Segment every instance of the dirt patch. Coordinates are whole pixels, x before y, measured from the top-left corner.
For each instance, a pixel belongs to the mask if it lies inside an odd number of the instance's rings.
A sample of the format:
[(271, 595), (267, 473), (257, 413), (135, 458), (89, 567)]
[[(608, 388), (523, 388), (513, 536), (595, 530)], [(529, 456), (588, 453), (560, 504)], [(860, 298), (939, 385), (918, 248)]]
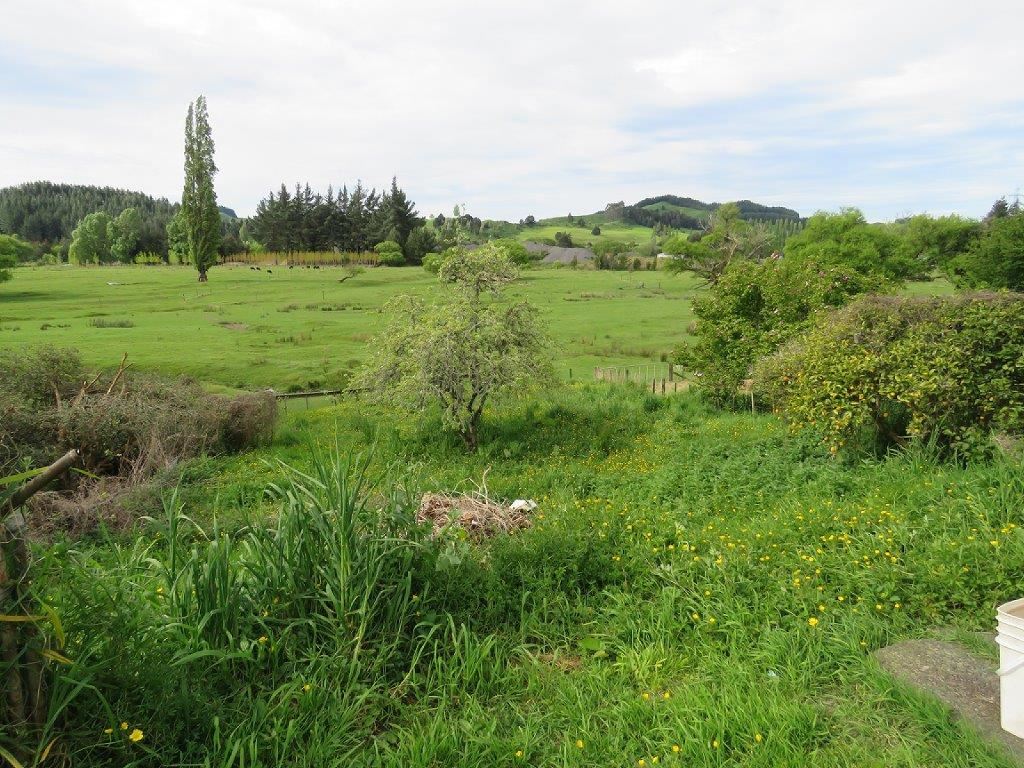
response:
[(559, 653), (541, 653), (536, 657), (538, 662), (547, 666), (550, 666), (564, 672), (573, 672), (579, 669), (582, 665), (581, 657)]
[(248, 324), (239, 322), (231, 322), (223, 321), (218, 324), (230, 330), (237, 331), (244, 331), (249, 328)]
[(428, 493), (422, 497), (416, 516), (417, 523), (432, 525), (432, 536), (439, 536), (452, 525), (464, 529), (470, 539), (478, 541), (500, 534), (504, 534), (529, 527), (532, 523), (529, 510), (515, 505), (507, 507), (480, 495)]
[(980, 657), (958, 643), (941, 640), (919, 639), (904, 641), (878, 650), (873, 654), (881, 667), (896, 679), (914, 688), (931, 694), (948, 706), (957, 717), (964, 720), (989, 741), (1000, 744), (1019, 761), (1024, 762), (1024, 741), (1002, 730), (1000, 723), (1000, 697), (999, 682), (994, 663)]

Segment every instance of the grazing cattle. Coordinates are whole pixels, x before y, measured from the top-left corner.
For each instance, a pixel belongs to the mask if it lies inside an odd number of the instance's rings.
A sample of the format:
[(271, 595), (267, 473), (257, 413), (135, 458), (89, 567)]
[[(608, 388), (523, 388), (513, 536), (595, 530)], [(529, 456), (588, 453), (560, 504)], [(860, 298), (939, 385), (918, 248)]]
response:
[(268, 268), (267, 271), (266, 269), (267, 274), (272, 274), (272, 270)]

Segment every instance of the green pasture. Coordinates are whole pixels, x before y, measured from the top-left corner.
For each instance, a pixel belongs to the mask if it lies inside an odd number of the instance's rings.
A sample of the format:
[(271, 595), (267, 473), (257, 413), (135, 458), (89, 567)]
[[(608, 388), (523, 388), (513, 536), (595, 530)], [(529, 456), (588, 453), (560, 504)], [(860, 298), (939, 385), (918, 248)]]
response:
[[(588, 226), (582, 227), (567, 224), (566, 218), (544, 220), (536, 226), (522, 229), (517, 236), (520, 241), (538, 241), (553, 240), (557, 232), (567, 232), (572, 238), (574, 245), (582, 247), (603, 242), (634, 243), (639, 245), (649, 240), (653, 232), (651, 228), (619, 221), (605, 223), (600, 215), (585, 216)], [(591, 233), (594, 225), (600, 226), (601, 233), (598, 237)]]
[[(210, 385), (241, 389), (327, 388), (344, 385), (350, 371), (363, 359), (369, 341), (387, 319), (382, 310), (389, 298), (403, 292), (425, 295), (440, 289), (435, 278), (419, 268), (371, 269), (344, 283), (341, 268), (304, 269), (281, 266), (258, 272), (240, 265), (214, 268), (207, 284), (198, 284), (195, 271), (184, 267), (46, 267), (18, 269), (14, 280), (0, 288), (0, 346), (28, 347), (43, 344), (77, 348), (88, 365), (114, 367), (125, 352), (138, 369), (188, 375)], [(509, 293), (529, 299), (543, 316), (557, 344), (557, 366), (564, 378), (593, 377), (593, 367), (655, 362), (681, 342), (692, 319), (690, 299), (699, 284), (695, 278), (651, 272), (621, 272), (541, 268), (527, 271)]]

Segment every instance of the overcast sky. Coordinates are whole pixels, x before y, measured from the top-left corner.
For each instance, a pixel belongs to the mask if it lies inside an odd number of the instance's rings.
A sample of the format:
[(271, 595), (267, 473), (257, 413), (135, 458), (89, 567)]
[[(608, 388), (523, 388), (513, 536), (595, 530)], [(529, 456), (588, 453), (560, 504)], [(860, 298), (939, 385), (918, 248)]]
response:
[(466, 203), (477, 216), (510, 219), (589, 213), (611, 202), (669, 193), (718, 201), (740, 198), (794, 207), (804, 214), (854, 204), (878, 221), (913, 212), (984, 214), (994, 199), (1024, 185), (1024, 45), (1020, 44), (1024, 3), (900, 0), (729, 2), (649, 1), (507, 2), (152, 0), (8, 0), (0, 21), (0, 186), (40, 179), (117, 186), (179, 200), (182, 176), (182, 132), (187, 102), (202, 92), (208, 99), (217, 152), (219, 201), (245, 215), (280, 182), (386, 185), (394, 173), (424, 214)]

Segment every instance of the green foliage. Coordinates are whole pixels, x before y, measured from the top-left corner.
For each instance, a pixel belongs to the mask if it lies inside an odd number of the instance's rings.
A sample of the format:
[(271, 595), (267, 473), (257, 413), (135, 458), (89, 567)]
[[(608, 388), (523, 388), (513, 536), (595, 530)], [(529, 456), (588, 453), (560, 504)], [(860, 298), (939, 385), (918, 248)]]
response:
[(981, 227), (977, 221), (954, 215), (939, 217), (924, 215), (916, 215), (899, 224), (899, 233), (902, 240), (901, 247), (904, 256), (930, 269), (946, 267), (954, 258), (968, 251), (972, 244), (981, 235)]
[(445, 426), (457, 432), (469, 449), (476, 449), (479, 423), (489, 401), (506, 393), (514, 393), (547, 383), (551, 378), (550, 343), (530, 303), (500, 301), (500, 288), (515, 279), (517, 271), (499, 247), (487, 245), (475, 250), (456, 249), (441, 262), (438, 279), (451, 287), (442, 300), (430, 305), (412, 296), (400, 296), (390, 303), (391, 324), (370, 346), (376, 351), (357, 377), (357, 387), (365, 389), (371, 398), (405, 408), (421, 408), (430, 403), (439, 404)]
[(952, 279), (960, 285), (974, 288), (981, 287), (1019, 291), (1024, 290), (1024, 213), (1014, 209), (1003, 216), (994, 216), (984, 224), (981, 235), (970, 243), (965, 254), (951, 261), (948, 270)]
[(380, 256), (381, 263), (387, 266), (403, 266), (406, 262), (399, 243), (391, 240), (386, 240), (379, 243), (374, 247), (374, 251)]
[(405, 248), (405, 252), (407, 261), (412, 264), (422, 264), (425, 256), (430, 253), (434, 252), (437, 244), (436, 239), (432, 230), (421, 224), (411, 231), (406, 241)]
[(84, 217), (72, 234), (72, 240), (69, 252), (69, 262), (82, 265), (89, 264), (99, 264), (109, 261), (111, 256), (110, 228), (111, 220), (105, 212), (95, 212)]
[(8, 267), (15, 266), (18, 262), (22, 262), (30, 260), (35, 256), (36, 250), (31, 243), (26, 242), (15, 235), (0, 234), (0, 267)]
[(783, 343), (811, 325), (820, 310), (843, 305), (853, 296), (877, 288), (879, 283), (852, 270), (837, 266), (819, 267), (808, 263), (774, 259), (761, 263), (742, 260), (733, 263), (707, 293), (694, 301), (694, 312), (696, 316), (695, 343), (677, 352), (677, 361), (695, 372), (701, 388), (716, 402), (723, 404), (735, 401), (739, 385), (748, 378), (751, 367), (757, 359), (774, 351)]
[(757, 261), (769, 256), (769, 234), (765, 225), (750, 223), (742, 218), (738, 204), (728, 203), (717, 208), (711, 215), (709, 225), (699, 237), (676, 235), (668, 239), (661, 248), (665, 253), (677, 257), (666, 262), (666, 269), (671, 272), (689, 271), (701, 277), (712, 285), (718, 282), (731, 264), (742, 260)]
[(214, 188), (213, 178), (217, 171), (214, 161), (214, 146), (205, 97), (200, 95), (194, 103), (189, 105), (185, 128), (185, 179), (181, 207), (176, 218), (183, 232), (188, 260), (197, 270), (199, 282), (206, 282), (208, 269), (216, 263), (221, 236), (221, 217)]
[[(941, 707), (897, 686), (878, 672), (875, 649), (949, 625), (960, 640), (991, 627), (993, 606), (1019, 587), (1024, 541), (1016, 522), (1024, 483), (1019, 464), (1004, 460), (965, 467), (939, 464), (914, 451), (882, 461), (836, 462), (823, 447), (767, 415), (710, 413), (692, 397), (652, 398), (630, 387), (581, 386), (503, 404), (481, 428), (484, 445), (473, 455), (438, 434), (439, 418), (414, 419), (354, 402), (295, 416), (285, 427), (294, 441), (261, 454), (197, 462), (184, 468), (181, 496), (139, 534), (38, 546), (31, 588), (62, 624), (40, 623), (44, 638), (72, 664), (51, 664), (57, 731), (39, 738), (40, 753), (54, 736), (77, 767), (182, 765), (245, 766), (487, 766), (750, 765), (1009, 766), (990, 746)], [(540, 503), (530, 528), (482, 542), (428, 540), (408, 521), (422, 492), (474, 487), (484, 472), (492, 501), (532, 498)], [(423, 471), (352, 493), (360, 474), (320, 469), (308, 446), (320, 442), (377, 446), (368, 478), (397, 465)], [(228, 501), (240, 496), (244, 515), (229, 519)], [(127, 739), (136, 726), (146, 733), (138, 744)], [(0, 725), (0, 745), (12, 744)]]
[(434, 253), (428, 253), (423, 256), (422, 263), (424, 270), (431, 274), (438, 274), (444, 257), (440, 254)]
[[(18, 261), (15, 255), (8, 252), (0, 251), (0, 283), (7, 281), (11, 278), (10, 268), (15, 267)], [(4, 238), (9, 237), (0, 235), (0, 238)], [(4, 244), (0, 243), (0, 248)]]
[(501, 247), (493, 244), (489, 244), (478, 249), (454, 248), (445, 252), (438, 273), (439, 280), (443, 283), (455, 286), (470, 293), (476, 298), (487, 292), (497, 296), (504, 286), (515, 281), (520, 276), (517, 267), (510, 261)]
[(556, 246), (569, 248), (574, 247), (574, 244), (570, 233), (560, 231), (555, 233), (554, 238), (554, 242)]
[(138, 210), (129, 206), (110, 222), (110, 254), (112, 259), (125, 263), (130, 263), (137, 252), (137, 247), (141, 233), (142, 219)]
[(788, 239), (785, 246), (786, 259), (856, 270), (863, 275), (878, 276), (888, 280), (903, 280), (926, 273), (929, 269), (927, 258), (918, 258), (921, 254), (911, 254), (903, 247), (899, 234), (888, 226), (868, 224), (860, 210), (850, 208), (834, 213), (820, 212), (811, 217), (802, 231)]
[(44, 182), (30, 182), (19, 186), (0, 189), (0, 230), (33, 242), (68, 243), (73, 230), (86, 215), (101, 211), (114, 218), (128, 207), (135, 207), (142, 219), (140, 249), (163, 253), (166, 247), (161, 234), (177, 207), (164, 199), (156, 199), (143, 193), (105, 187)]
[(535, 261), (534, 255), (521, 243), (516, 240), (509, 238), (502, 238), (490, 241), (492, 246), (504, 255), (510, 262), (518, 267), (527, 267)]
[(942, 299), (923, 299), (866, 297), (822, 319), (820, 324), (759, 365), (756, 377), (757, 391), (797, 427), (810, 427), (823, 433), (833, 452), (845, 446), (904, 446), (914, 440), (966, 459), (992, 450), (991, 434), (1024, 435), (1024, 294), (968, 294)]

